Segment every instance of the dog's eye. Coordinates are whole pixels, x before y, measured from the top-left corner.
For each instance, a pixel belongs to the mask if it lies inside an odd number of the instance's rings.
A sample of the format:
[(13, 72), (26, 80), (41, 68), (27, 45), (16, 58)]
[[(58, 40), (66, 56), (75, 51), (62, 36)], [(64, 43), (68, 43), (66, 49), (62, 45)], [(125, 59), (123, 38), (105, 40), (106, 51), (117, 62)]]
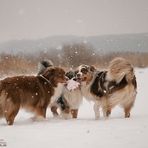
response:
[(86, 68), (82, 68), (81, 71), (83, 74), (87, 74), (88, 70)]
[(75, 71), (75, 74), (79, 73), (78, 72), (78, 71), (79, 70)]

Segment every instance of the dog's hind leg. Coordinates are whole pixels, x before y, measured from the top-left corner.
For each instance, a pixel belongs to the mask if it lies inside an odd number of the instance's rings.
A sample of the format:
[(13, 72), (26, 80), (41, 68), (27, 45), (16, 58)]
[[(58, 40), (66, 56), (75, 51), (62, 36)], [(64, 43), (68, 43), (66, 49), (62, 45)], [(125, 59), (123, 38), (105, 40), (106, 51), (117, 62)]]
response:
[(101, 105), (99, 101), (96, 101), (93, 108), (95, 113), (95, 118), (97, 121), (100, 117), (100, 111), (99, 108), (100, 110), (100, 105)]
[(103, 109), (103, 115), (106, 119), (107, 118), (111, 115), (111, 108), (109, 107), (105, 107), (101, 108)]
[(132, 106), (133, 108), (134, 102), (134, 101), (124, 106), (124, 108), (125, 118), (129, 118), (130, 117), (130, 113)]
[(111, 107), (109, 101), (108, 102), (107, 98), (103, 98), (102, 101), (103, 99), (102, 104), (103, 117), (104, 116), (106, 118), (110, 116), (111, 112)]
[(111, 108), (108, 108), (106, 114), (106, 115), (108, 118), (111, 114)]
[(6, 119), (8, 125), (13, 125), (14, 121), (15, 118), (19, 110), (20, 106), (19, 102), (18, 104), (14, 104), (9, 97), (8, 99), (7, 97), (6, 102), (6, 103), (4, 111), (4, 115)]
[(51, 111), (54, 117), (58, 116), (59, 115), (57, 111), (57, 107), (55, 106), (51, 106)]

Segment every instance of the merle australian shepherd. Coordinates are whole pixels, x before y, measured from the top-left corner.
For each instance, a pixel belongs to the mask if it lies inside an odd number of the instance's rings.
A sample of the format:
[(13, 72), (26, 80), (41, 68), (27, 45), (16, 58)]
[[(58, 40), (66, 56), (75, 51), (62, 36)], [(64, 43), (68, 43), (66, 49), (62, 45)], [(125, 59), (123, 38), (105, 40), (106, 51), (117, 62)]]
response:
[(77, 76), (81, 81), (81, 88), (82, 94), (86, 99), (94, 101), (94, 106), (95, 118), (99, 120), (100, 114), (99, 110), (101, 106), (103, 112), (103, 116), (108, 117), (111, 113), (112, 108), (116, 106), (116, 105), (120, 105), (124, 110), (125, 116), (126, 118), (130, 117), (130, 112), (132, 107), (133, 107), (135, 101), (137, 90), (136, 92), (137, 86), (136, 79), (132, 65), (126, 60), (122, 58), (114, 58), (109, 64), (109, 66), (107, 70), (101, 71), (96, 71), (92, 66), (84, 65), (80, 65), (77, 69)]
[(46, 116), (46, 110), (48, 106), (50, 103), (55, 101), (61, 95), (63, 88), (65, 82), (66, 84), (65, 71), (61, 68), (57, 67), (53, 67), (51, 68), (47, 68), (42, 74), (42, 76), (38, 75), (39, 76), (21, 76), (9, 77), (4, 79), (0, 81), (0, 117), (5, 117), (6, 120), (8, 125), (12, 125), (17, 114), (20, 108), (21, 107), (22, 107), (31, 111), (34, 112), (37, 117), (40, 117), (45, 118)]

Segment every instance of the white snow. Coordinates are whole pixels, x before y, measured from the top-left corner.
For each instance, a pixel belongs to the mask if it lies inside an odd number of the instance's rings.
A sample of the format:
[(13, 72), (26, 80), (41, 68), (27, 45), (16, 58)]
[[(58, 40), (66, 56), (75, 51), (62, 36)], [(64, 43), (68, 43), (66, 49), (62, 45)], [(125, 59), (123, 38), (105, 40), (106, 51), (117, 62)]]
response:
[(21, 110), (18, 115), (13, 126), (7, 126), (4, 119), (0, 120), (0, 142), (6, 142), (8, 148), (42, 148), (148, 148), (148, 95), (148, 69), (136, 69), (136, 74), (138, 82), (138, 93), (134, 108), (132, 109), (131, 118), (127, 119), (124, 118), (122, 109), (118, 108), (118, 107), (113, 110), (112, 115), (109, 119), (105, 119), (101, 118), (100, 120), (94, 120), (93, 104), (85, 101), (80, 108), (79, 115), (77, 120), (71, 119), (70, 120), (54, 119), (51, 114), (49, 109), (47, 112), (47, 117), (46, 121), (34, 122), (30, 119), (31, 114), (25, 112)]

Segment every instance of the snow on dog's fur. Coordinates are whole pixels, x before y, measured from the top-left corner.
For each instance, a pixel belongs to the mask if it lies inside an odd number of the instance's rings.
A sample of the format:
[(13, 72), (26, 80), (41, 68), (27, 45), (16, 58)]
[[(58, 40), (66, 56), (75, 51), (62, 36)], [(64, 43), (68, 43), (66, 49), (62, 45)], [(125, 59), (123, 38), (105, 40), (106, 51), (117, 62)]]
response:
[(90, 66), (80, 66), (79, 65), (77, 74), (78, 76), (81, 80), (81, 87), (82, 93), (86, 98), (95, 102), (94, 105), (95, 118), (98, 119), (100, 115), (99, 109), (102, 107), (104, 116), (109, 116), (113, 107), (117, 105), (122, 105), (120, 106), (124, 108), (125, 116), (126, 117), (130, 117), (130, 112), (132, 107), (133, 107), (136, 96), (136, 90), (137, 86), (133, 68), (131, 64), (126, 60), (122, 58), (116, 58), (110, 62), (109, 65), (108, 70), (95, 72), (90, 70)]

